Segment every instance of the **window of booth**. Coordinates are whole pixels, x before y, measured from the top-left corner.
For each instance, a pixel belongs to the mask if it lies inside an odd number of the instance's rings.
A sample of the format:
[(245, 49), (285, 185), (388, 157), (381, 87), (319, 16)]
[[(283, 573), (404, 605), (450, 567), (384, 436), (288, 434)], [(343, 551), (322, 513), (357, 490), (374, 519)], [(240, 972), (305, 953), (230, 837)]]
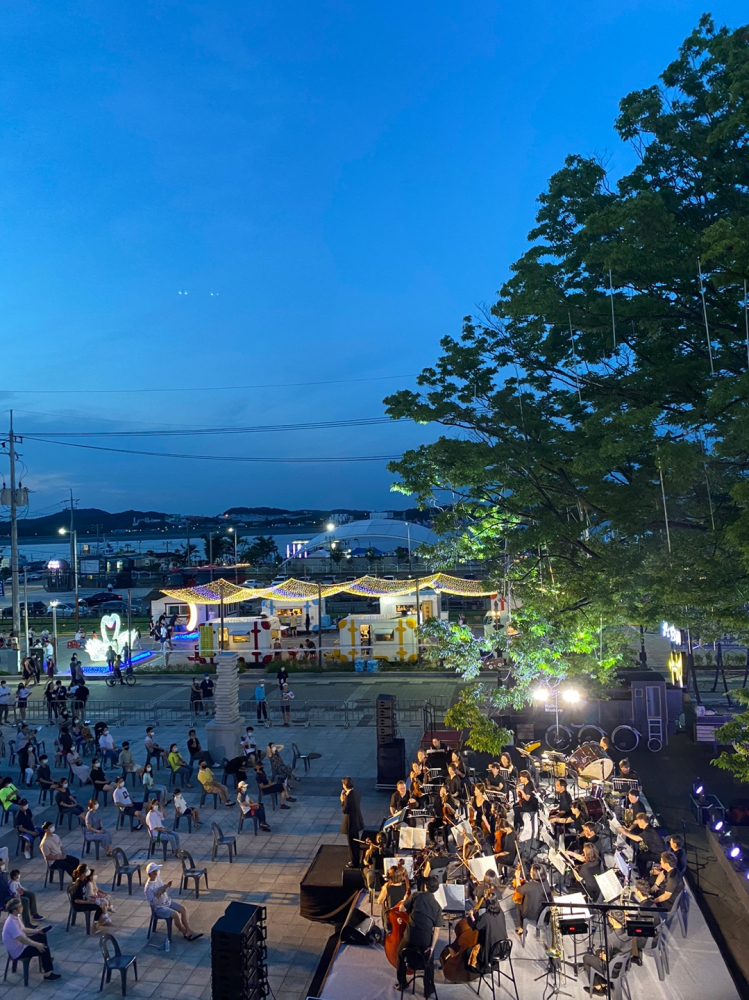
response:
[(174, 615), (189, 616), (189, 605), (185, 604), (170, 604), (165, 606), (165, 614), (169, 616)]

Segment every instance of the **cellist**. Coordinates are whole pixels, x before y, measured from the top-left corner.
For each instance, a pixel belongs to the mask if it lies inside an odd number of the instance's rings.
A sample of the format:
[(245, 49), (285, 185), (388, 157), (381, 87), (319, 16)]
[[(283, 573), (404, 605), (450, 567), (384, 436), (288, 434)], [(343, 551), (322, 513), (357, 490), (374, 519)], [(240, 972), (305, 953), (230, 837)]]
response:
[(448, 835), (449, 829), (456, 821), (456, 812), (450, 801), (450, 797), (446, 786), (442, 785), (440, 788), (438, 804), (435, 807), (435, 818), (431, 820), (427, 827), (428, 835), (430, 842), (435, 843), (437, 831), (441, 831), (444, 843), (445, 849), (448, 850)]
[(497, 862), (498, 866), (507, 867), (513, 864), (517, 856), (517, 842), (514, 828), (510, 822), (505, 818), (499, 828), (495, 835), (494, 850), (494, 855)]
[(529, 921), (533, 922), (537, 921), (544, 907), (548, 905), (548, 898), (543, 882), (543, 871), (538, 865), (532, 865), (530, 871), (530, 880), (518, 886), (513, 894), (515, 901), (515, 915), (518, 935), (522, 936), (524, 932), (524, 922)]

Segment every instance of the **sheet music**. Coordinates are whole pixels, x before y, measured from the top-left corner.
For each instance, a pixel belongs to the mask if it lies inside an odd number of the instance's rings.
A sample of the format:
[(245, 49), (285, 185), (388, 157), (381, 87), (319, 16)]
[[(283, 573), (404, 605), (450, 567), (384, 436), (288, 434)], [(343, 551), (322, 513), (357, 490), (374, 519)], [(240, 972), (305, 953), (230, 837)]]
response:
[(611, 817), (608, 821), (609, 828), (613, 834), (618, 834), (623, 829), (622, 825), (616, 817)]
[(400, 828), (399, 833), (399, 850), (413, 849), (420, 850), (426, 848), (427, 832), (426, 828), (414, 828), (405, 826)]
[(549, 860), (550, 862), (560, 874), (564, 874), (567, 866), (565, 860), (559, 852), (551, 845), (548, 852)]
[(622, 886), (616, 874), (615, 870), (611, 869), (604, 873), (595, 876), (596, 881), (602, 894), (605, 903), (609, 903), (620, 896), (622, 892)]
[(395, 856), (397, 857), (383, 859), (383, 869), (386, 876), (391, 867), (397, 867), (399, 862), (403, 861), (409, 879), (413, 878), (413, 869), (414, 861), (411, 856)]
[[(553, 897), (554, 905), (561, 906), (560, 917), (570, 918), (590, 919), (591, 915), (586, 899), (582, 893), (574, 893), (565, 895)], [(568, 904), (578, 904), (573, 907)]]
[(435, 898), (442, 910), (453, 912), (465, 912), (466, 887), (464, 885), (452, 883), (440, 884), (435, 894)]
[(452, 831), (455, 839), (456, 845), (460, 848), (466, 840), (470, 842), (474, 840), (470, 824), (467, 820), (462, 820), (452, 828)]
[(497, 863), (493, 856), (484, 857), (482, 856), (469, 861), (468, 865), (472, 873), (479, 881), (483, 880), (484, 876), (488, 871), (493, 871), (496, 875), (497, 871)]

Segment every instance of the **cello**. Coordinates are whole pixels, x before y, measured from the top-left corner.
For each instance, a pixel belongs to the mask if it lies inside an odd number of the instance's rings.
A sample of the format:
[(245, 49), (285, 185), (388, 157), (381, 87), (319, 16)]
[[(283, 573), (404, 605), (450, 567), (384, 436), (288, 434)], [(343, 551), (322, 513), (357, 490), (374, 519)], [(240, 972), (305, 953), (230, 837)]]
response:
[(480, 976), (479, 970), (471, 968), (468, 964), (472, 952), (478, 943), (479, 935), (478, 931), (473, 927), (468, 919), (464, 917), (459, 920), (455, 926), (455, 936), (453, 942), (445, 947), (440, 956), (440, 965), (446, 981), (452, 983), (466, 983), (474, 980)]
[(398, 953), (400, 945), (408, 925), (408, 916), (402, 906), (402, 901), (388, 911), (387, 916), (389, 931), (385, 938), (384, 945), (385, 953), (389, 962), (394, 968), (398, 968)]

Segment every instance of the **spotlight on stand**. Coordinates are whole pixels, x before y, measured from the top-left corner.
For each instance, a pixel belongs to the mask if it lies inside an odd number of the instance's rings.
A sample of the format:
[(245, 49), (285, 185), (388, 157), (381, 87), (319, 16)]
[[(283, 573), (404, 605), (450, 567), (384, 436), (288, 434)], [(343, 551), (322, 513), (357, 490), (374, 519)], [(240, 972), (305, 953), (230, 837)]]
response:
[(727, 857), (732, 860), (736, 860), (741, 857), (742, 849), (740, 845), (736, 844), (732, 844), (726, 849)]
[(719, 818), (712, 826), (712, 830), (719, 833), (724, 830), (724, 820)]
[(564, 702), (571, 704), (577, 703), (581, 700), (581, 696), (578, 690), (572, 689), (565, 689), (562, 694), (562, 698)]
[(698, 798), (704, 796), (704, 785), (701, 779), (697, 778), (693, 784), (692, 789), (692, 795)]
[(537, 701), (544, 702), (548, 700), (549, 696), (549, 692), (547, 688), (538, 688), (533, 691), (533, 699)]

